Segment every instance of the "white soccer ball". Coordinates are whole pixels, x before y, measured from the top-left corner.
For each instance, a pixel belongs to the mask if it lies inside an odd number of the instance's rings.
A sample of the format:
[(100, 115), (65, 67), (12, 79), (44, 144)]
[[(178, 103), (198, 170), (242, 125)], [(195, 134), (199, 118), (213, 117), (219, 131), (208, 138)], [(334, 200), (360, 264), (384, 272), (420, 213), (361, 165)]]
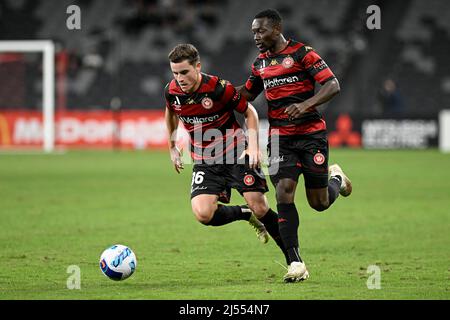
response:
[(118, 244), (112, 246), (104, 251), (101, 255), (100, 260), (100, 268), (105, 276), (113, 280), (117, 281), (126, 279), (131, 276), (134, 272), (137, 265), (136, 257), (133, 251), (129, 247), (122, 245)]

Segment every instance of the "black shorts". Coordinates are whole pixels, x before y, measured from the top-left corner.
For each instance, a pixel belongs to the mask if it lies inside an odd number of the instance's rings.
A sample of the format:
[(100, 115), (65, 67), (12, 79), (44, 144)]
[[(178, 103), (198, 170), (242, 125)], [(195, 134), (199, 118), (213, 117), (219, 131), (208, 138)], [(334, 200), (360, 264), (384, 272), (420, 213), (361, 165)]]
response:
[(214, 194), (219, 196), (219, 201), (225, 203), (229, 203), (231, 198), (231, 189), (234, 188), (242, 195), (246, 192), (260, 192), (264, 193), (268, 191), (267, 183), (264, 174), (261, 170), (252, 170), (247, 165), (241, 164), (236, 164), (232, 165), (228, 164), (215, 164), (211, 165), (203, 164), (194, 164), (191, 187), (191, 199), (196, 196), (202, 194)]
[(279, 136), (279, 142), (278, 155), (277, 152), (276, 139), (270, 138), (268, 146), (269, 164), (269, 173), (272, 183), (276, 186), (280, 179), (287, 178), (297, 181), (300, 174), (304, 174), (305, 187), (310, 189), (319, 188), (323, 188), (328, 186), (328, 166), (329, 148), (326, 130), (307, 135), (295, 136)]

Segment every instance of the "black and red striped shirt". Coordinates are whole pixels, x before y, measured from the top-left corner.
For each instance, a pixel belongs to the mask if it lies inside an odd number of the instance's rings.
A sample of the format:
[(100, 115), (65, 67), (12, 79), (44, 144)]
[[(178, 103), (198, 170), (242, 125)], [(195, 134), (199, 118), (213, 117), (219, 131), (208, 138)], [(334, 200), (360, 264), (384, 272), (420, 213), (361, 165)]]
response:
[(191, 138), (191, 155), (194, 161), (215, 160), (222, 161), (233, 152), (233, 160), (238, 156), (236, 148), (238, 144), (245, 145), (245, 135), (235, 117), (234, 110), (243, 114), (248, 109), (248, 103), (244, 97), (239, 93), (231, 83), (216, 76), (209, 75), (202, 73), (202, 78), (200, 87), (194, 92), (190, 94), (183, 92), (175, 79), (166, 85), (165, 90), (166, 107), (173, 111), (178, 117), (189, 134)]
[(308, 99), (314, 95), (315, 82), (319, 82), (322, 85), (328, 81), (336, 77), (323, 59), (310, 47), (302, 43), (290, 39), (287, 46), (281, 51), (275, 54), (270, 54), (268, 51), (259, 55), (254, 62), (252, 66), (252, 72), (245, 85), (247, 90), (256, 96), (264, 90), (266, 99), (268, 104), (268, 116), (270, 124), (270, 134), (277, 132), (281, 135), (294, 135), (305, 134), (326, 129), (325, 121), (319, 111), (307, 112), (299, 118), (293, 120), (289, 120), (288, 114), (284, 113), (286, 108), (293, 103), (299, 103)]

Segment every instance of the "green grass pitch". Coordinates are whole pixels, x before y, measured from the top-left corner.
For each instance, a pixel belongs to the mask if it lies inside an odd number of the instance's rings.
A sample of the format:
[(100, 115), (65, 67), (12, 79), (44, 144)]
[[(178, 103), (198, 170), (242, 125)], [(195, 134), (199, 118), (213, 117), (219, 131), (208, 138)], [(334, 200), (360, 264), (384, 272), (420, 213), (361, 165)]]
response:
[[(310, 209), (306, 202), (302, 179), (297, 192), (297, 206), (300, 212), (300, 232), (301, 252), (311, 274), (310, 279), (302, 283), (284, 284), (281, 280), (285, 270), (274, 261), (285, 262), (272, 239), (266, 246), (258, 242), (252, 229), (243, 221), (217, 228), (203, 226), (195, 220), (190, 209), (189, 192), (192, 168), (188, 165), (181, 175), (175, 174), (166, 152), (146, 152), (74, 151), (61, 155), (26, 155), (0, 154), (0, 299), (450, 299), (450, 155), (440, 154), (437, 150), (419, 151), (371, 151), (331, 149), (331, 163), (338, 162), (353, 181), (354, 193), (348, 198), (340, 198), (329, 210), (319, 213)], [(101, 273), (97, 262), (103, 249), (117, 243), (128, 245), (135, 251), (138, 262), (135, 274), (125, 281), (115, 282), (108, 279)], [(81, 271), (81, 290), (67, 290), (67, 267), (77, 264)], [(371, 264), (380, 267), (380, 289), (368, 289), (367, 280), (373, 274), (366, 272)], [(275, 208), (274, 187), (270, 184), (269, 202)], [(235, 192), (231, 203), (242, 204), (242, 198)]]

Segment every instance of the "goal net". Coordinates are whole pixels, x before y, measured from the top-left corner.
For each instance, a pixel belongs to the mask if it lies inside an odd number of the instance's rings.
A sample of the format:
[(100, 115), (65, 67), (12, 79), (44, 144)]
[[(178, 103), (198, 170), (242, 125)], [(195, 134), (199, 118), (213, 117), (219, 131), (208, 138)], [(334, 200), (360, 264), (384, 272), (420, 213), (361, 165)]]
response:
[[(53, 151), (55, 143), (55, 116), (54, 112), (55, 86), (55, 51), (53, 42), (46, 40), (28, 41), (0, 41), (0, 149), (33, 146), (41, 146), (45, 152)], [(30, 115), (35, 115), (35, 119), (30, 118)]]

